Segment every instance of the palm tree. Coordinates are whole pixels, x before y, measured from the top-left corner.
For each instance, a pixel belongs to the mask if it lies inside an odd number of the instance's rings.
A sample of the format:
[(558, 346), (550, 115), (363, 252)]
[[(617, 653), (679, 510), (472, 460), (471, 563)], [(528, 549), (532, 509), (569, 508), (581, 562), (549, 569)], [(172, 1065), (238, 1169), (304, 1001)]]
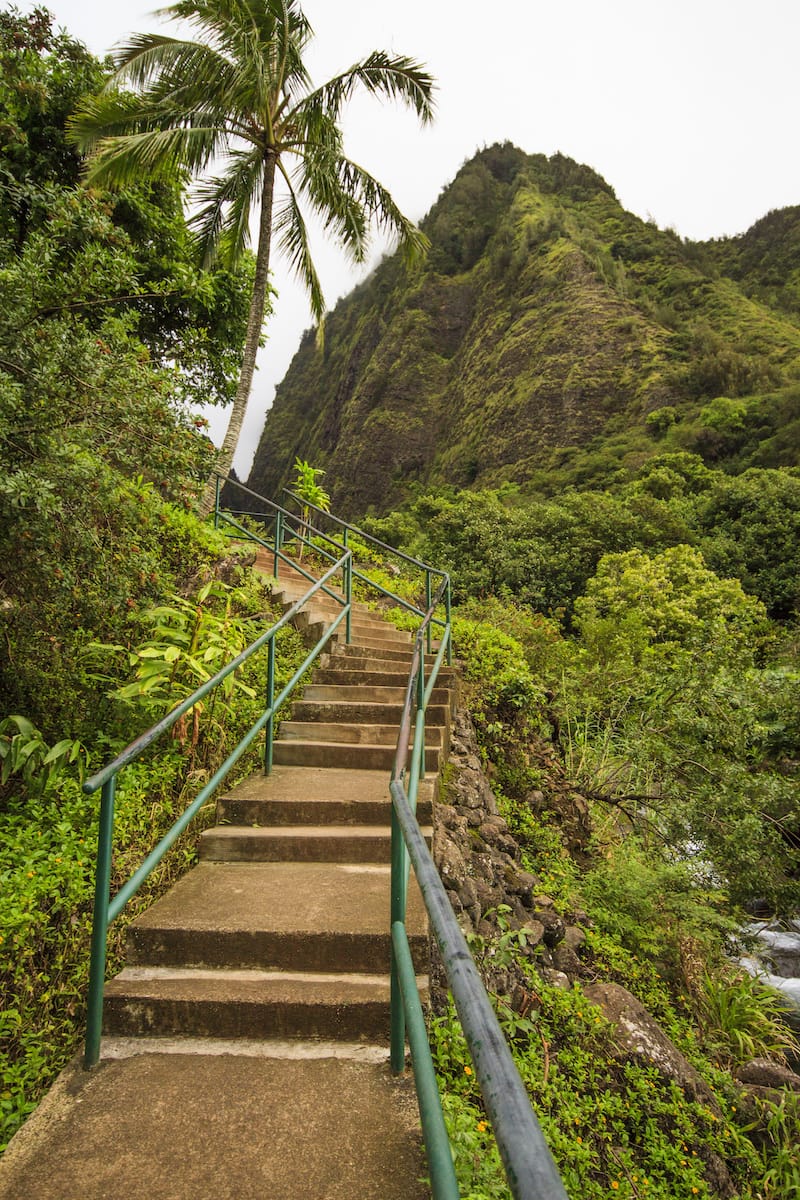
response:
[[(411, 58), (375, 51), (317, 88), (312, 86), (302, 58), (313, 32), (297, 0), (177, 0), (161, 14), (187, 22), (199, 41), (136, 33), (116, 54), (117, 71), (106, 91), (86, 102), (71, 124), (73, 139), (89, 157), (88, 181), (120, 187), (147, 176), (201, 175), (214, 163), (222, 173), (205, 178), (196, 191), (202, 206), (192, 221), (204, 266), (218, 258), (232, 266), (248, 246), (251, 209), (259, 214), (254, 283), (240, 378), (218, 466), (223, 475), (229, 471), (247, 406), (265, 312), (273, 234), (308, 291), (313, 318), (321, 322), (325, 307), (319, 279), (311, 257), (302, 200), (357, 263), (365, 259), (371, 225), (396, 233), (410, 260), (420, 256), (427, 244), (425, 237), (400, 211), (385, 187), (344, 154), (340, 120), (343, 107), (357, 89), (408, 104), (424, 125), (433, 118), (433, 78)], [(211, 509), (213, 486), (206, 491), (205, 510)]]

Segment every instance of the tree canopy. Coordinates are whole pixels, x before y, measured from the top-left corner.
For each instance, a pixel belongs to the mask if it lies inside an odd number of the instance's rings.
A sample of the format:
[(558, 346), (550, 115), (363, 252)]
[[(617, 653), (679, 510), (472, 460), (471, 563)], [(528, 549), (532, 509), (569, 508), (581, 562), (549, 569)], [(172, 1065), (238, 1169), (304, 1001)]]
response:
[(116, 55), (117, 72), (110, 88), (85, 101), (71, 128), (77, 145), (90, 153), (89, 180), (123, 186), (139, 178), (173, 179), (184, 172), (200, 176), (221, 165), (221, 174), (205, 177), (196, 192), (202, 206), (194, 221), (201, 261), (235, 263), (249, 242), (251, 210), (257, 212), (256, 266), (241, 374), (220, 461), (223, 472), (229, 469), (246, 409), (264, 317), (273, 234), (307, 289), (315, 319), (321, 320), (326, 305), (312, 257), (304, 205), (314, 214), (356, 262), (365, 259), (371, 222), (395, 232), (412, 258), (426, 246), (426, 239), (401, 212), (385, 187), (345, 153), (341, 124), (342, 108), (357, 90), (410, 105), (423, 122), (431, 120), (433, 80), (422, 66), (405, 56), (375, 51), (320, 86), (312, 86), (304, 58), (313, 32), (297, 0), (245, 0), (233, 6), (218, 0), (180, 0), (163, 11), (197, 30), (197, 40), (136, 33)]

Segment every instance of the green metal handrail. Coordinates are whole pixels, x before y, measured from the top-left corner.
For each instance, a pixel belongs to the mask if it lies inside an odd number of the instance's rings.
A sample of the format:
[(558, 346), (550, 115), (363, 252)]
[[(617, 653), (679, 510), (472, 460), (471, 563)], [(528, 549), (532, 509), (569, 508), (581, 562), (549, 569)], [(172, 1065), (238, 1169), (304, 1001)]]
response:
[[(425, 630), (443, 590), (444, 580), (416, 637), (390, 788), (392, 800), (391, 890), (391, 934), (392, 938), (390, 1063), (394, 1074), (404, 1071), (406, 1033), (409, 1042), (434, 1200), (458, 1200), (458, 1189), (405, 925), (409, 869), (412, 864), (438, 946), (514, 1200), (569, 1200), (496, 1017), (417, 820), (416, 803), (419, 782), (424, 773), (425, 714), (451, 635), (449, 621), (426, 685), (424, 648)], [(409, 747), (414, 706), (414, 735), (409, 766)]]
[[(101, 789), (101, 801), (90, 961), (90, 972), (84, 1066), (88, 1069), (97, 1063), (100, 1052), (108, 928), (143, 884), (149, 875), (264, 728), (265, 732), (265, 774), (271, 772), (275, 714), (345, 619), (346, 639), (349, 644), (352, 601), (352, 554), (346, 549), (318, 581), (303, 571), (313, 585), (274, 625), (163, 718), (136, 739), (111, 762), (85, 782), (83, 790), (90, 795)], [(186, 713), (264, 646), (268, 653), (265, 709), (211, 778), (120, 890), (111, 899), (110, 889), (116, 780), (120, 772), (174, 725)], [(293, 619), (313, 595), (322, 590), (342, 604), (342, 610), (323, 633), (279, 695), (275, 696), (275, 639), (278, 632)], [(343, 576), (343, 597), (325, 586), (340, 570)], [(298, 565), (284, 555), (276, 539), (275, 558)]]
[[(442, 597), (445, 609), (444, 619), (434, 615), (427, 624), (427, 652), (432, 650), (432, 624), (444, 629), (450, 621), (451, 609), (451, 590), (448, 574), (432, 567), (380, 541), (353, 525), (310, 503), (309, 508), (343, 529), (341, 542), (304, 521), (302, 525), (316, 537), (326, 541), (341, 553), (349, 549), (348, 540), (350, 533), (409, 564), (419, 568), (425, 572), (426, 607), (423, 609), (374, 581), (367, 575), (352, 567), (352, 576), (395, 604), (422, 619), (430, 607), (433, 577), (441, 577), (447, 583)], [(214, 515), (215, 527), (221, 520), (237, 529), (243, 536), (263, 545), (269, 544), (236, 521), (233, 515), (219, 506), (223, 483), (236, 488), (269, 508), (268, 514), (241, 509), (235, 515), (272, 519), (276, 525), (275, 543), (298, 518), (296, 514), (267, 499), (238, 481), (226, 476), (217, 475), (216, 502)], [(306, 505), (305, 501), (285, 487), (282, 491), (299, 504)], [(310, 541), (316, 551), (325, 554), (324, 549)], [(451, 662), (451, 652), (448, 644), (448, 666)], [(277, 559), (275, 572), (277, 576)]]
[[(348, 549), (349, 532), (425, 571), (426, 612), (350, 568), (351, 575), (364, 580), (422, 619), (415, 641), (390, 789), (392, 801), (391, 888), (391, 1015), (390, 1060), (393, 1072), (401, 1073), (405, 1066), (405, 1040), (408, 1036), (434, 1200), (458, 1200), (459, 1194), (406, 927), (407, 891), (412, 864), (440, 952), (514, 1200), (569, 1200), (496, 1017), (417, 820), (416, 806), (419, 783), (424, 774), (425, 716), (443, 661), (452, 662), (450, 576), (379, 541), (352, 525), (311, 505), (315, 511), (335, 522), (343, 530), (341, 543), (321, 534), (342, 551)], [(231, 480), (276, 512), (276, 563), (282, 521), (295, 516)], [(426, 681), (425, 649), (431, 651), (431, 625), (442, 626), (440, 644)], [(444, 601), (445, 620), (434, 615)], [(440, 576), (440, 583), (433, 596), (432, 578)], [(227, 514), (224, 518), (252, 537)], [(303, 503), (294, 493), (284, 489), (291, 498)]]
[[(289, 488), (285, 486), (282, 493), (335, 524), (343, 530), (342, 543), (347, 548), (349, 534), (353, 534), (366, 543), (424, 572), (425, 578), (425, 606), (423, 610), (409, 604), (389, 591), (376, 585), (367, 577), (356, 572), (356, 577), (376, 588), (399, 604), (416, 613), (422, 617), (430, 610), (433, 584), (433, 578), (440, 577), (443, 581), (448, 580), (445, 596), (447, 610), (445, 622), (433, 617), (428, 621), (426, 638), (428, 654), (432, 650), (431, 624), (443, 625), (450, 623), (450, 590), (448, 574), (378, 539), (356, 526), (304, 500)], [(451, 662), (451, 655), (448, 651), (448, 666)]]

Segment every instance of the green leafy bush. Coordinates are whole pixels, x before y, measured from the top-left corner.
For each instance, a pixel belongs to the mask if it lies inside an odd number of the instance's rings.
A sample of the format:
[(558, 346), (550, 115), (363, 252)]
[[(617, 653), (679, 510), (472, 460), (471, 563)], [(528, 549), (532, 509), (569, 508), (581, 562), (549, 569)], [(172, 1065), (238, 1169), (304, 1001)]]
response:
[[(669, 1200), (685, 1195), (710, 1198), (717, 1194), (706, 1166), (713, 1152), (728, 1168), (740, 1196), (757, 1197), (765, 1165), (736, 1122), (735, 1106), (717, 1089), (719, 1112), (689, 1100), (682, 1090), (645, 1063), (621, 1062), (613, 1052), (610, 1025), (575, 986), (567, 991), (544, 984), (534, 969), (521, 960), (531, 998), (529, 1033), (513, 1032), (513, 1020), (500, 1005), (498, 1017), (508, 1028), (513, 1055), (569, 1195), (595, 1200), (611, 1195)], [(464, 1039), (452, 1006), (431, 1022), (431, 1037), (459, 1184), (465, 1194), (475, 1197), (507, 1197), (507, 1185)], [(712, 1067), (695, 1054), (695, 1060), (715, 1087), (722, 1082)]]
[(747, 974), (704, 974), (700, 999), (700, 1013), (703, 1026), (703, 1040), (710, 1053), (726, 1065), (740, 1064), (759, 1057), (785, 1059), (786, 1053), (799, 1054), (800, 1043), (787, 1024), (785, 1004), (779, 994)]

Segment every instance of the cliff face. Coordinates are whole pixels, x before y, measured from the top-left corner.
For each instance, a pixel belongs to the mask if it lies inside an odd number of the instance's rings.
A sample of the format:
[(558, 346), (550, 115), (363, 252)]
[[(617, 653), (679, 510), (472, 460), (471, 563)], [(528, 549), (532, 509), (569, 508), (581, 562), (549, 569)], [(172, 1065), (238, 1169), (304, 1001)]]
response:
[[(396, 257), (384, 261), (366, 282), (340, 303), (327, 321), (324, 348), (318, 349), (312, 332), (305, 335), (267, 419), (248, 484), (271, 496), (288, 480), (295, 454), (324, 468), (336, 511), (356, 516), (370, 508), (385, 510), (400, 502), (414, 483), (488, 486), (537, 478), (591, 445), (645, 425), (649, 414), (664, 406), (686, 415), (717, 396), (735, 397), (788, 387), (800, 372), (800, 320), (792, 305), (796, 283), (792, 254), (775, 247), (775, 241), (794, 247), (796, 222), (767, 218), (750, 238), (692, 245), (625, 212), (600, 176), (562, 156), (529, 156), (508, 144), (485, 149), (463, 167), (423, 222), (432, 247), (425, 267), (408, 276)], [(764, 242), (772, 248), (767, 281), (760, 267)]]

